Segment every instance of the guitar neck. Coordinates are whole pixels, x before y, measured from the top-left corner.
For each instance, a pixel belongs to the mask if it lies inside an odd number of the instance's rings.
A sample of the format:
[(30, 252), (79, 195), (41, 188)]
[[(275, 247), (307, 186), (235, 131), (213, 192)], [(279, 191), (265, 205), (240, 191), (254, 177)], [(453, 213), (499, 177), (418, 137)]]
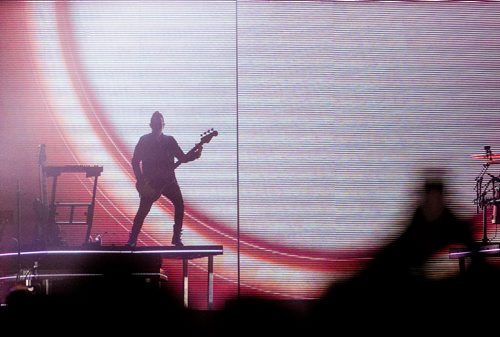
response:
[[(218, 135), (218, 132), (213, 129), (209, 130), (200, 136), (201, 136), (200, 142), (195, 145), (185, 156), (189, 157), (194, 152), (199, 149), (205, 144), (210, 142), (212, 138)], [(174, 165), (174, 169), (175, 169), (183, 163), (183, 161), (177, 161)]]

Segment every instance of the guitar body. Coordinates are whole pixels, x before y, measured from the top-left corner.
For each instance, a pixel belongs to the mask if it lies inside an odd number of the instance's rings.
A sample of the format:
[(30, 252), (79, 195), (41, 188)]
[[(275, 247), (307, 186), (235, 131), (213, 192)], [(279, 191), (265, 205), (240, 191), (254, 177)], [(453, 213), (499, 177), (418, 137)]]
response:
[(161, 196), (161, 192), (163, 189), (164, 185), (158, 188), (159, 187), (154, 186), (147, 180), (142, 183), (137, 182), (136, 184), (136, 188), (141, 198), (151, 199), (152, 200), (156, 200)]

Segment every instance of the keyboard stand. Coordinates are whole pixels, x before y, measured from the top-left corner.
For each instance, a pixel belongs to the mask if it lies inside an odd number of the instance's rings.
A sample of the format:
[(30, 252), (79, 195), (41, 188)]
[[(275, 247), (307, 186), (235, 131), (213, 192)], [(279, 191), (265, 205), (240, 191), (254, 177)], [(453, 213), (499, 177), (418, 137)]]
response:
[[(92, 228), (98, 178), (103, 170), (102, 166), (68, 165), (66, 166), (48, 166), (44, 167), (45, 176), (53, 178), (51, 195), (51, 199), (49, 207), (48, 222), (48, 231), (47, 236), (50, 243), (54, 245), (62, 245), (61, 237), (60, 239), (58, 225), (86, 225), (87, 227), (86, 234), (84, 240), (84, 245), (88, 244), (90, 240), (90, 236)], [(94, 179), (91, 201), (89, 203), (73, 202), (56, 202), (56, 193), (58, 177), (63, 173), (86, 173), (86, 177), (93, 177)], [(70, 212), (68, 221), (56, 221), (57, 207), (70, 207)], [(77, 207), (86, 207), (86, 221), (74, 221), (74, 212)]]

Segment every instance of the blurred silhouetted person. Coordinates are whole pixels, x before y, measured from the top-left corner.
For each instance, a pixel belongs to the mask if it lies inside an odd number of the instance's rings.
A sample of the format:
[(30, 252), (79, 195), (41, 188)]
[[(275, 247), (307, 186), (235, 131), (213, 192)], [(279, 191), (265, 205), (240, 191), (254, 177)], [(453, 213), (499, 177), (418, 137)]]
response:
[(406, 273), (417, 274), (421, 272), (424, 265), (434, 254), (452, 244), (461, 244), (474, 250), (475, 246), (471, 224), (457, 217), (445, 202), (444, 184), (438, 180), (431, 180), (424, 183), (424, 194), (421, 202), (414, 212), (407, 228), (397, 239), (381, 250), (368, 268), (369, 272), (377, 273), (402, 274)]
[[(407, 227), (400, 236), (383, 248), (359, 274), (348, 280), (332, 286), (313, 312), (311, 323), (318, 331), (331, 328), (338, 329), (346, 329), (348, 324), (352, 334), (369, 332), (401, 333), (399, 326), (411, 326), (413, 333), (425, 333), (434, 324), (440, 327), (448, 327), (442, 320), (442, 314), (450, 298), (459, 297), (464, 288), (458, 283), (441, 283), (426, 277), (424, 272), (426, 263), (436, 254), (452, 244), (460, 244), (476, 250), (471, 224), (459, 218), (447, 205), (445, 199), (445, 186), (441, 180), (434, 178), (425, 182), (421, 201), (412, 214)], [(363, 321), (363, 324), (351, 325), (346, 323), (354, 319)], [(467, 308), (448, 308), (448, 310), (462, 310), (466, 313)]]

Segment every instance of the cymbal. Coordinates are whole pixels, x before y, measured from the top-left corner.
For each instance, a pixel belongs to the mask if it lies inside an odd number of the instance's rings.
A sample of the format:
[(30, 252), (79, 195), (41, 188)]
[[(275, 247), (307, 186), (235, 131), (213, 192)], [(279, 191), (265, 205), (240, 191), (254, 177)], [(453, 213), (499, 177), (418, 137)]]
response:
[(493, 154), (489, 155), (483, 154), (474, 154), (476, 155), (471, 155), (471, 158), (480, 159), (500, 159), (500, 154)]

